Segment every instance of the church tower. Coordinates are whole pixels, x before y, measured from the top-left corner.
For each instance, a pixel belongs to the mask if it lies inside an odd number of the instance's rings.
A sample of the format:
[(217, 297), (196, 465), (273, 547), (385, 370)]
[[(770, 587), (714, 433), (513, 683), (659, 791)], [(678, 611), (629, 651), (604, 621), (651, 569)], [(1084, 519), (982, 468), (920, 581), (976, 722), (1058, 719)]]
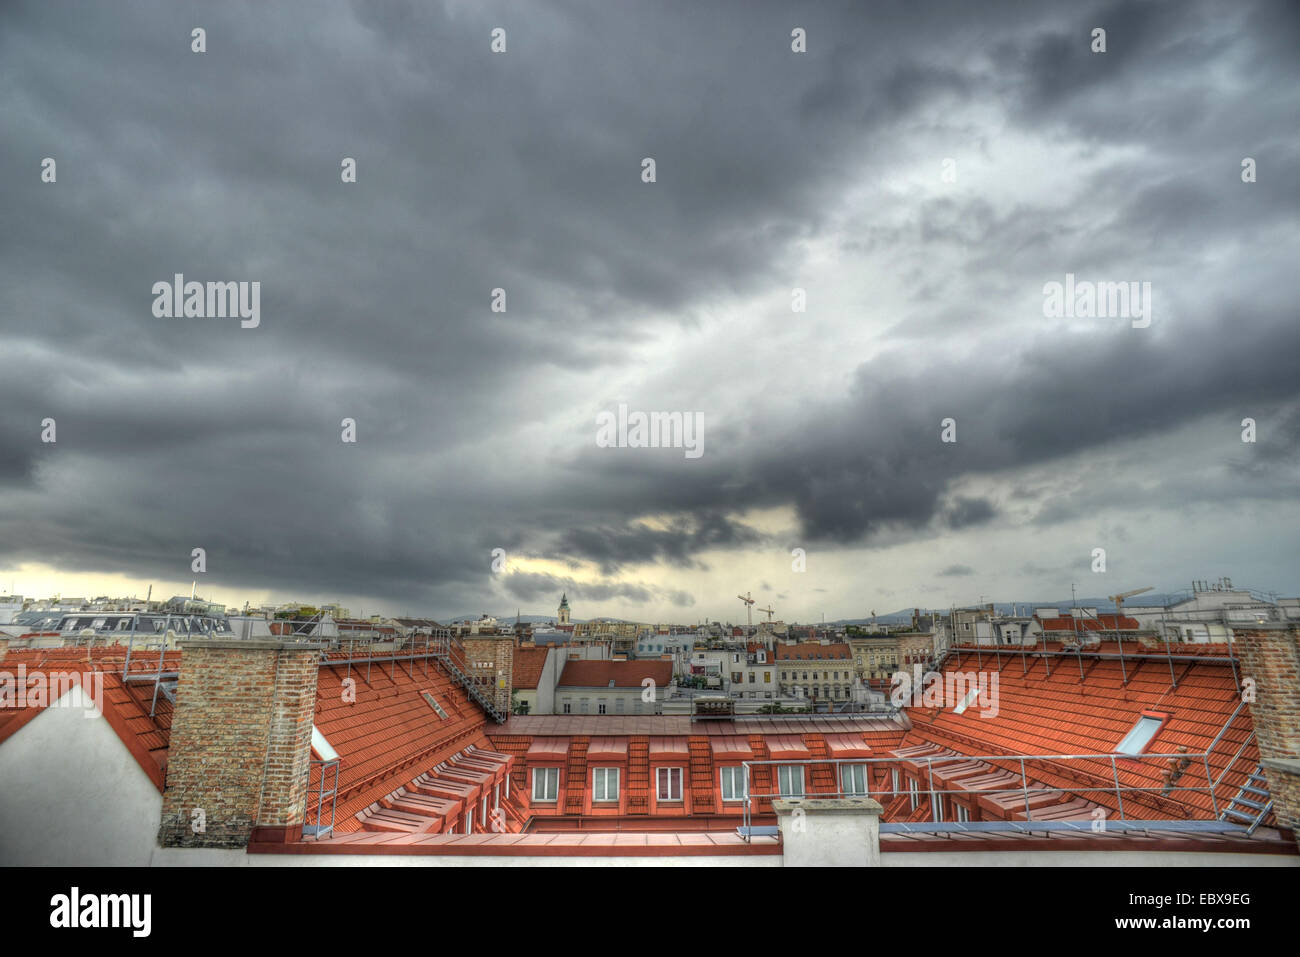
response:
[(569, 606), (567, 600), (567, 594), (562, 594), (562, 598), (557, 611), (557, 624), (568, 624), (570, 620), (570, 615)]

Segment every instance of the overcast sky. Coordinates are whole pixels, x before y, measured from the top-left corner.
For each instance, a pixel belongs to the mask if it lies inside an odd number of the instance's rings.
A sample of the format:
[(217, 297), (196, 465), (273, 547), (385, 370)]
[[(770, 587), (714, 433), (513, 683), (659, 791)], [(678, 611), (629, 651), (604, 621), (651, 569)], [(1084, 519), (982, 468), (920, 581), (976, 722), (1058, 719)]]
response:
[[(1295, 292), (1300, 231), (1300, 8), (1288, 3), (820, 3), (810, 10), (751, 2), (90, 4), (40, 1), (0, 7), (0, 342), (0, 585), (32, 596), (189, 590), (226, 602), (340, 599), (364, 613), (551, 613), (566, 590), (576, 618), (610, 615), (648, 621), (743, 620), (742, 591), (790, 622), (986, 600), (1050, 599), (1217, 578), (1295, 596), (1300, 545), (1300, 313)], [(261, 282), (261, 320), (156, 318), (151, 288), (180, 272), (187, 280)], [(618, 408), (700, 414), (703, 451), (597, 447), (596, 417)], [(1078, 280), (1151, 283), (1151, 320), (1045, 317), (1044, 284)], [(342, 158), (357, 160), (357, 182), (342, 183)], [(191, 573), (193, 548), (206, 549), (207, 572)], [(206, 53), (192, 53), (192, 28), (206, 29)], [(791, 51), (793, 28), (806, 29), (807, 53)], [(42, 182), (43, 158), (56, 159), (56, 182)], [(342, 419), (356, 420), (356, 443), (342, 441)], [(656, 160), (656, 182), (642, 182), (643, 158)], [(506, 312), (491, 311), (494, 288), (506, 290)], [(941, 442), (941, 420), (951, 417), (957, 441)], [(42, 442), (43, 419), (55, 419), (57, 441)], [(495, 27), (505, 29), (506, 52), (490, 50)]]

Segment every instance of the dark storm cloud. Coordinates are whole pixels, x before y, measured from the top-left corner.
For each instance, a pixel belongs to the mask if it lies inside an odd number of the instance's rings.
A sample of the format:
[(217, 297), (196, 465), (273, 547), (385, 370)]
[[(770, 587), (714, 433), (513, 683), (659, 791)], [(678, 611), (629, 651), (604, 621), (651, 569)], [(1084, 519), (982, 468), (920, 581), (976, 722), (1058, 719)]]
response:
[[(491, 548), (594, 563), (608, 579), (635, 562), (704, 570), (703, 551), (772, 547), (745, 509), (792, 508), (802, 542), (878, 543), (900, 533), (942, 535), (1003, 520), (997, 496), (953, 491), (959, 479), (995, 475), (1166, 432), (1215, 414), (1228, 423), (1289, 406), (1300, 326), (1276, 250), (1295, 239), (1297, 13), (1285, 4), (922, 5), (831, 3), (793, 14), (778, 4), (354, 4), (243, 6), (8, 4), (0, 14), (0, 201), (0, 308), (8, 357), (0, 389), (0, 560), (150, 577), (188, 578), (190, 548), (208, 549), (210, 579), (232, 588), (363, 595), (445, 612), (492, 593)], [(636, 348), (701, 325), (718, 299), (780, 289), (834, 224), (850, 189), (931, 158), (915, 138), (939, 131), (957, 145), (997, 137), (1000, 124), (1041, 139), (1042, 151), (1136, 146), (1051, 198), (911, 197), (896, 225), (873, 221), (837, 237), (840, 248), (896, 260), (914, 295), (882, 328), (881, 351), (860, 366), (847, 395), (806, 402), (777, 422), (735, 414), (710, 417), (704, 458), (638, 457), (589, 448), (594, 378), (636, 372)], [(998, 336), (1012, 300), (1071, 269), (1102, 269), (1099, 278), (1145, 279), (1148, 268), (1181, 278), (1176, 307), (1151, 329), (1085, 337), (1047, 326)], [(179, 271), (192, 280), (261, 280), (263, 324), (153, 318), (151, 285)], [(718, 356), (681, 354), (648, 407), (709, 409), (727, 392), (795, 388), (774, 369), (746, 380), (716, 373)], [(693, 596), (648, 582), (602, 582), (513, 574), (501, 582), (517, 601), (551, 600), (558, 589), (587, 599), (692, 604)], [(1294, 476), (1294, 417), (1261, 434), (1258, 457), (1241, 459), (1242, 495), (1272, 496)], [(1233, 283), (1198, 290), (1196, 283), (1225, 256), (1238, 256)], [(555, 431), (553, 451), (515, 448), (528, 426)], [(1071, 517), (1083, 504), (1043, 494), (1043, 516)], [(1239, 183), (1240, 157), (1259, 154), (1260, 183)], [(508, 28), (509, 53), (488, 54), (488, 30)], [(789, 54), (789, 29), (808, 28), (809, 54)], [(1091, 27), (1108, 29), (1108, 53), (1087, 52)], [(358, 183), (339, 183), (341, 157), (358, 158)], [(38, 182), (43, 156), (59, 160), (57, 185)], [(189, 52), (190, 28), (208, 29), (208, 53)], [(658, 183), (639, 182), (641, 157), (657, 159)], [(939, 421), (957, 418), (958, 443), (939, 442)], [(42, 418), (58, 420), (58, 444), (39, 442)], [(344, 416), (358, 420), (357, 445), (339, 441)], [(494, 287), (507, 289), (509, 312), (488, 311)], [(1169, 477), (1171, 495), (1205, 495)], [(944, 348), (967, 334), (975, 345), (961, 353)]]
[(758, 532), (721, 514), (711, 513), (675, 522), (670, 529), (657, 529), (638, 523), (615, 527), (597, 526), (570, 530), (558, 536), (558, 555), (576, 554), (598, 563), (603, 574), (612, 574), (628, 562), (662, 562), (684, 568), (703, 567), (697, 558), (703, 551), (716, 548), (729, 549), (757, 545), (766, 539)]
[(695, 603), (694, 597), (684, 591), (626, 582), (583, 582), (570, 578), (537, 573), (508, 573), (503, 578), (503, 585), (510, 596), (526, 602), (546, 602), (558, 594), (566, 594), (576, 601), (607, 601), (615, 599), (641, 604), (654, 600), (664, 600), (678, 607), (689, 607)]
[(974, 570), (971, 566), (958, 564), (948, 566), (938, 573), (938, 577), (959, 577), (974, 575)]

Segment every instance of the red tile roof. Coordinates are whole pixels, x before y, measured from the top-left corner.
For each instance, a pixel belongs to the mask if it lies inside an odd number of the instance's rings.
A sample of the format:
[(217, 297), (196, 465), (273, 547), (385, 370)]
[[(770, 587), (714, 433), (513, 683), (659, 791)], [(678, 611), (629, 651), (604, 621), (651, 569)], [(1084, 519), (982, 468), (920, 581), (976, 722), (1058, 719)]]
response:
[(654, 681), (657, 688), (666, 688), (672, 681), (672, 662), (655, 660), (619, 661), (596, 660), (592, 661), (570, 661), (566, 663), (557, 687), (582, 688), (641, 688), (644, 680), (648, 678)]
[(545, 664), (550, 649), (545, 647), (533, 648), (527, 648), (517, 647), (514, 651), (514, 656), (512, 670), (512, 688), (519, 690), (535, 690), (538, 686)]
[[(136, 650), (132, 656), (127, 680), (122, 680), (127, 650), (125, 646), (112, 645), (95, 647), (64, 647), (9, 650), (0, 662), (0, 673), (13, 675), (15, 690), (17, 675), (25, 673), (29, 684), (38, 675), (59, 687), (56, 674), (78, 673), (81, 686), (98, 704), (104, 717), (157, 788), (163, 791), (173, 704), (160, 691), (154, 704), (155, 681), (142, 679), (144, 675), (158, 672), (159, 653)], [(29, 699), (24, 707), (0, 707), (0, 744), (16, 733), (51, 703), (45, 700), (34, 703)], [(168, 651), (163, 654), (162, 669), (174, 672), (180, 665), (180, 651)], [(103, 683), (101, 698), (96, 683)]]
[(1099, 614), (1096, 619), (1092, 618), (1066, 616), (1039, 619), (1044, 632), (1057, 632), (1092, 631), (1137, 630), (1141, 626), (1137, 620), (1128, 616), (1117, 617), (1113, 614)]
[[(966, 755), (1111, 755), (1144, 710), (1152, 709), (1172, 715), (1150, 744), (1148, 754), (1206, 751), (1240, 704), (1234, 672), (1228, 662), (1202, 661), (1170, 662), (1161, 654), (1126, 641), (1124, 654), (1145, 653), (1146, 658), (1120, 660), (1087, 654), (1059, 658), (1003, 653), (1000, 666), (994, 655), (982, 653), (983, 671), (998, 678), (997, 716), (983, 717), (979, 699), (959, 716), (951, 708), (908, 708), (914, 726), (904, 744), (934, 743)], [(1121, 786), (1154, 788), (1153, 794), (1124, 794), (1125, 816), (1164, 819), (1208, 818), (1213, 806), (1207, 791), (1164, 790), (1166, 786), (1206, 785), (1204, 760), (1197, 759), (1179, 771), (1176, 758), (1117, 756), (1066, 761), (1037, 758), (1026, 765), (1027, 775), (1050, 786), (1083, 791), (1096, 803), (1118, 813), (1118, 801), (1105, 791), (1118, 775)], [(1254, 739), (1246, 743), (1253, 727), (1249, 709), (1243, 709), (1215, 747), (1209, 762), (1212, 782), (1245, 744), (1242, 753), (1215, 792), (1220, 807), (1235, 794), (1259, 758)], [(948, 659), (944, 673), (977, 669), (976, 653), (965, 651)], [(1100, 654), (1115, 654), (1116, 642), (1102, 642)], [(1005, 762), (1002, 769), (1019, 775), (1018, 762)], [(1207, 646), (1177, 646), (1175, 654), (1189, 649)]]

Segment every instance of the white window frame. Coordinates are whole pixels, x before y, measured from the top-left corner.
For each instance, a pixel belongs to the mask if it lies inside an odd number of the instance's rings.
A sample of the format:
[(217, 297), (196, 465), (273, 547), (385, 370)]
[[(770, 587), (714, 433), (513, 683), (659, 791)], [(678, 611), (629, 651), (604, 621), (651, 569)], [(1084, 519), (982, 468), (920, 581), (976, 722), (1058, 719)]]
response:
[[(720, 780), (720, 791), (722, 802), (743, 802), (747, 797), (747, 791), (745, 777), (745, 769), (743, 765), (733, 766), (719, 768)], [(730, 785), (731, 797), (728, 796), (728, 785)]]
[(840, 769), (840, 790), (847, 796), (869, 796), (869, 782), (867, 774), (867, 768), (865, 764), (841, 764)]
[[(661, 803), (675, 803), (683, 801), (682, 786), (684, 774), (682, 767), (671, 767), (661, 766), (656, 769), (656, 791), (657, 801)], [(664, 796), (665, 789), (663, 784), (666, 780), (668, 785), (667, 790), (668, 796)], [(675, 794), (673, 789), (674, 778), (676, 783)]]
[(919, 806), (920, 801), (919, 794), (919, 783), (914, 779), (908, 778), (908, 789), (910, 797), (910, 810), (915, 811)]
[[(558, 803), (559, 767), (538, 767), (533, 769), (533, 782), (532, 797), (533, 803)], [(543, 786), (539, 797), (539, 784)], [(547, 791), (552, 792), (548, 798)]]
[[(618, 803), (620, 797), (619, 786), (619, 767), (594, 767), (593, 771), (592, 786), (592, 797), (593, 803)], [(612, 797), (610, 793), (610, 784), (612, 774)], [(604, 796), (600, 796), (603, 790)]]
[(969, 822), (969, 812), (963, 804), (954, 801), (955, 809), (956, 822), (965, 823)]
[[(805, 790), (804, 767), (800, 765), (778, 765), (778, 787), (779, 795), (784, 798), (801, 798), (805, 796)], [(793, 776), (794, 772), (798, 772), (798, 791), (793, 790), (794, 780)]]

